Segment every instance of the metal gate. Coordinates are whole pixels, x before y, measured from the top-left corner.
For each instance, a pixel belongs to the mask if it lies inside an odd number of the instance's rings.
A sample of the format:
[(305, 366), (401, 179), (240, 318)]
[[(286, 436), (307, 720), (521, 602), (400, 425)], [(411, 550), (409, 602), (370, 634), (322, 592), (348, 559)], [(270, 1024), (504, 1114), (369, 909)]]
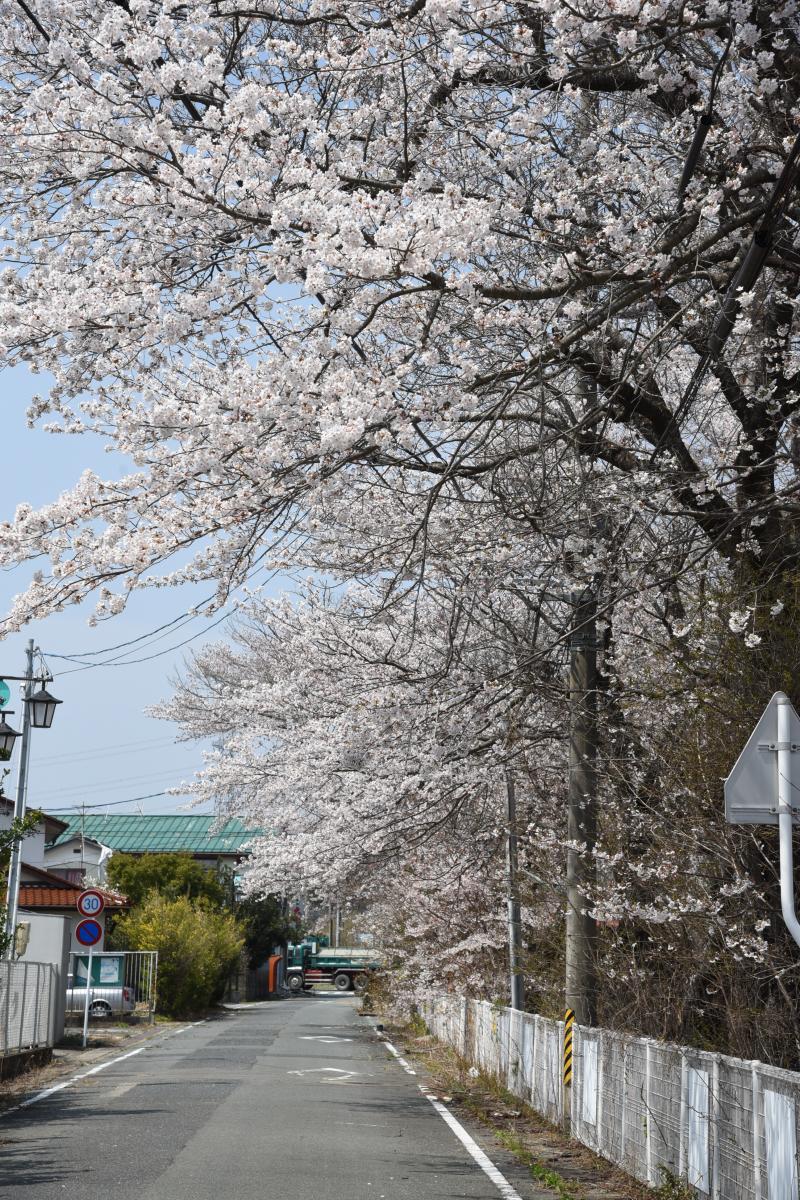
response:
[[(158, 951), (104, 951), (92, 954), (92, 976), (89, 995), (90, 1012), (94, 1003), (97, 1015), (121, 1016), (128, 1019), (154, 1021), (157, 993)], [(67, 990), (67, 1014), (72, 1015), (83, 1012), (89, 956), (86, 952), (71, 952)]]

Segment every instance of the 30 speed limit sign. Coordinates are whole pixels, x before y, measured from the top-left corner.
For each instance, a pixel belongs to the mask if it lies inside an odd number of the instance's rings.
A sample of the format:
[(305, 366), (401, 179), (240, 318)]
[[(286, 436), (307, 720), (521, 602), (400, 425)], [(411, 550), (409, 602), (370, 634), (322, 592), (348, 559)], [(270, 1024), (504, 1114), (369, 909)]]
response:
[(103, 911), (105, 904), (102, 893), (94, 889), (87, 889), (81, 893), (77, 900), (77, 907), (82, 916), (87, 917), (96, 917)]

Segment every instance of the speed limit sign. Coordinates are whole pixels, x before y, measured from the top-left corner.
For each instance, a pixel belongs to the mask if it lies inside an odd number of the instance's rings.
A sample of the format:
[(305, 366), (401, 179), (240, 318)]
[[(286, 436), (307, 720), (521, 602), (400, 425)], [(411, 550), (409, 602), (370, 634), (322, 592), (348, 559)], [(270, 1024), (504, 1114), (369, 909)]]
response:
[(77, 900), (77, 907), (82, 916), (87, 917), (96, 917), (104, 910), (105, 902), (102, 893), (94, 889), (87, 889), (81, 893)]

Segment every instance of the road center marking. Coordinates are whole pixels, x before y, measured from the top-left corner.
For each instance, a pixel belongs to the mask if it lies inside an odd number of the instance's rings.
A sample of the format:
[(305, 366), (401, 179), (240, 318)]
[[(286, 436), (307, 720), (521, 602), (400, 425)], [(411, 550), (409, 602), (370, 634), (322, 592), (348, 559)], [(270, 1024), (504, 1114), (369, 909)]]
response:
[(323, 1068), (312, 1068), (292, 1070), (287, 1071), (287, 1074), (302, 1077), (308, 1074), (319, 1073), (319, 1074), (330, 1073), (337, 1077), (320, 1080), (319, 1082), (326, 1083), (344, 1083), (349, 1082), (350, 1078), (355, 1077), (359, 1072), (345, 1070), (333, 1067), (325, 1067)]
[(328, 1035), (298, 1035), (299, 1040), (305, 1040), (329, 1044), (336, 1043), (342, 1043), (353, 1042), (352, 1038), (343, 1037)]

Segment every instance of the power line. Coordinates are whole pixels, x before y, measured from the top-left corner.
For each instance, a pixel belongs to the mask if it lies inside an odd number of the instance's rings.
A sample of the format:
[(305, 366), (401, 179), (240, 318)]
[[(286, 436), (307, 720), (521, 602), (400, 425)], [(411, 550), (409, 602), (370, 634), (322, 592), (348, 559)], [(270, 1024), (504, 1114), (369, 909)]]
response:
[(60, 812), (79, 812), (85, 809), (112, 809), (121, 804), (138, 804), (140, 800), (154, 800), (158, 797), (163, 796), (169, 796), (170, 792), (150, 792), (144, 796), (131, 796), (124, 800), (110, 800), (105, 804), (73, 804), (71, 808), (63, 809), (48, 809), (54, 816)]
[(37, 765), (37, 772), (48, 767), (52, 764), (59, 764), (75, 760), (84, 761), (93, 760), (110, 756), (130, 754), (141, 750), (145, 748), (171, 744), (177, 747), (185, 744), (176, 742), (172, 735), (165, 735), (160, 738), (135, 741), (111, 745), (104, 749), (92, 748), (86, 752), (76, 751), (58, 755), (50, 756), (43, 762)]
[(86, 658), (95, 657), (134, 645), (148, 639), (188, 617), (192, 619), (200, 614), (195, 609), (213, 600), (213, 595), (207, 597), (191, 609), (187, 610), (171, 620), (139, 636), (99, 650), (77, 651), (70, 655), (50, 654), (51, 657), (68, 659), (77, 658)]
[(82, 663), (80, 659), (69, 655), (59, 655), (47, 652), (49, 658), (57, 658), (81, 663), (82, 664), (76, 667), (57, 673), (59, 678), (85, 670), (111, 666), (123, 666), (152, 661), (188, 644), (209, 632), (225, 620), (229, 619), (232, 613), (225, 611), (217, 619), (193, 635), (154, 654), (130, 659), (121, 658), (94, 663)]
[[(127, 660), (123, 654), (114, 659), (93, 663), (82, 661), (89, 658), (95, 658), (137, 645), (142, 642), (158, 640), (155, 636), (178, 625), (182, 622), (188, 623), (201, 615), (198, 609), (214, 600), (214, 594), (207, 596), (196, 605), (180, 614), (171, 620), (139, 636), (99, 650), (78, 651), (71, 654), (60, 654), (47, 651), (47, 657), (65, 661), (76, 662), (81, 665), (58, 673), (62, 676), (97, 667), (116, 665), (131, 665), (141, 662), (151, 661), (185, 645), (206, 633), (231, 616), (238, 606), (238, 602), (234, 602), (233, 608), (229, 611), (224, 611), (221, 615), (202, 630), (188, 638), (153, 655)], [(267, 572), (267, 582), (284, 574), (279, 568)], [(247, 574), (244, 581), (249, 581), (261, 566), (258, 561)]]
[(182, 776), (178, 776), (174, 781), (163, 781), (164, 771), (129, 778), (115, 786), (104, 783), (84, 786), (78, 785), (73, 787), (43, 790), (40, 803), (57, 802), (60, 797), (70, 801), (81, 796), (88, 796), (95, 797), (99, 794), (115, 795), (133, 783), (145, 784), (151, 780), (161, 783), (168, 788), (177, 787), (186, 781)]

